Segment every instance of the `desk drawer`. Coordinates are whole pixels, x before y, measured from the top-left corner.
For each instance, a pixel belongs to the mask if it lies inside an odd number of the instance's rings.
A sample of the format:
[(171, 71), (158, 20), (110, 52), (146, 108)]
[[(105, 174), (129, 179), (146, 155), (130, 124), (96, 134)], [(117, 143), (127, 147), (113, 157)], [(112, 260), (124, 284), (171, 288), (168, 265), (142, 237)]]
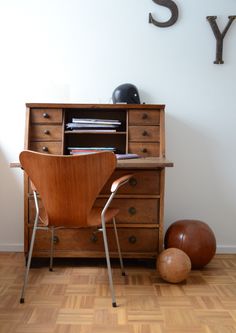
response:
[[(116, 218), (116, 222), (121, 224), (124, 223), (140, 223), (145, 224), (143, 223), (151, 224), (158, 223), (159, 211), (159, 199), (114, 199), (112, 202), (110, 207), (117, 208), (119, 209), (119, 213)], [(33, 198), (29, 198), (29, 223), (33, 223), (35, 216), (35, 207)], [(94, 206), (99, 207), (104, 207), (105, 203), (108, 200), (103, 198), (98, 198), (96, 201)], [(45, 219), (46, 213), (45, 215), (45, 210), (40, 199), (39, 200), (39, 213), (41, 218)]]
[(132, 125), (159, 125), (160, 123), (160, 112), (155, 110), (130, 110), (129, 113), (129, 124)]
[(39, 142), (33, 141), (35, 142), (30, 142), (29, 147), (29, 149), (34, 151), (51, 154), (62, 154), (62, 143), (60, 142), (51, 142), (49, 141)]
[(156, 156), (156, 157), (160, 156), (160, 146), (159, 142), (155, 143), (151, 143), (135, 142), (130, 142), (128, 146), (128, 149), (129, 153), (134, 153), (144, 157), (149, 157)]
[(160, 141), (160, 130), (159, 126), (129, 126), (129, 141), (146, 142), (155, 142)]
[[(100, 252), (105, 257), (102, 232), (95, 232), (91, 229), (73, 229), (75, 230), (67, 229), (55, 231), (55, 256), (57, 255), (56, 251), (77, 251), (82, 256), (83, 251), (86, 252), (90, 251), (95, 252)], [(122, 253), (149, 252), (158, 252), (158, 229), (138, 228), (134, 229), (130, 228), (118, 228), (118, 232), (120, 243)], [(51, 232), (44, 230), (37, 230), (34, 251), (50, 251), (50, 242)], [(117, 248), (113, 228), (107, 228), (108, 243), (110, 252), (117, 253)], [(33, 234), (31, 230), (29, 234)]]
[(62, 123), (62, 109), (46, 109), (48, 108), (42, 109), (38, 109), (32, 108), (30, 111), (30, 117), (31, 123)]
[(111, 177), (102, 190), (100, 194), (110, 194), (111, 185), (113, 181), (122, 176), (128, 174), (133, 174), (133, 176), (128, 183), (123, 186), (118, 190), (117, 194), (134, 194), (132, 195), (141, 194), (145, 194), (150, 195), (154, 194), (159, 195), (160, 193), (160, 170), (135, 170), (129, 169), (125, 170), (121, 170), (116, 170)]
[(31, 141), (44, 140), (48, 141), (53, 140), (61, 140), (62, 138), (62, 128), (61, 126), (53, 125), (32, 125), (31, 128), (30, 135), (30, 139)]
[[(142, 223), (153, 224), (158, 222), (159, 210), (159, 200), (155, 199), (117, 199), (119, 198), (113, 200), (110, 207), (118, 208), (119, 212), (116, 218), (116, 222), (121, 224), (124, 223)], [(107, 199), (98, 198), (95, 203), (95, 206), (100, 207), (104, 207), (105, 203)]]

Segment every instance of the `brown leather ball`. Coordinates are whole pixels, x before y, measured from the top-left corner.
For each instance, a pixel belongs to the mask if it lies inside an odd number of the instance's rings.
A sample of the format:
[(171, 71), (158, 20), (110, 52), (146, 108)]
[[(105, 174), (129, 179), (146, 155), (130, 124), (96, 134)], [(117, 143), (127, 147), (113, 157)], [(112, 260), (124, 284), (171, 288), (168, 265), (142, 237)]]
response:
[(197, 220), (178, 220), (171, 225), (167, 230), (164, 241), (165, 248), (170, 248), (174, 247), (183, 250), (190, 258), (193, 269), (198, 269), (203, 267), (208, 264), (215, 254), (216, 250), (216, 240), (213, 232), (209, 226), (204, 222)]
[(162, 253), (158, 256), (157, 263), (157, 269), (162, 279), (168, 282), (174, 283), (178, 283), (184, 281), (182, 280), (186, 280), (191, 270), (191, 262), (189, 258), (186, 253), (179, 249), (175, 248), (170, 248), (160, 252)]

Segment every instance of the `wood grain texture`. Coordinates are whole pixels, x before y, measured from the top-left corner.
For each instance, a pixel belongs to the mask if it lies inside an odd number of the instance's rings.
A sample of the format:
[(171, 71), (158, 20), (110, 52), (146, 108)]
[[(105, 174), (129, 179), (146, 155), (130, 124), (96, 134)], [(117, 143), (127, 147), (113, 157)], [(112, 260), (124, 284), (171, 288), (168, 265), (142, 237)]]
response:
[(127, 277), (121, 277), (119, 267), (114, 264), (113, 273), (116, 286), (118, 308), (111, 308), (106, 265), (101, 263), (97, 265), (91, 265), (79, 264), (71, 266), (57, 265), (54, 272), (49, 272), (47, 267), (32, 268), (30, 272), (27, 304), (18, 304), (24, 269), (24, 255), (20, 253), (0, 253), (0, 333), (7, 333), (42, 333), (100, 333), (104, 332), (135, 333), (236, 333), (236, 255), (216, 255), (209, 265), (203, 269), (192, 271), (187, 281), (179, 284), (169, 284), (161, 280), (156, 270), (142, 266), (126, 266)]
[(36, 124), (31, 126), (30, 136), (30, 140), (33, 141), (57, 141), (62, 139), (62, 127), (59, 125), (40, 125)]
[[(101, 224), (101, 209), (96, 208), (92, 209), (93, 204), (101, 189), (116, 167), (116, 158), (114, 154), (107, 152), (85, 155), (69, 156), (41, 154), (37, 152), (27, 151), (20, 152), (20, 161), (24, 170), (36, 187), (40, 195), (46, 211), (48, 219), (48, 225), (70, 227), (76, 227), (97, 226)], [(104, 218), (108, 221), (116, 215), (118, 211), (117, 209), (108, 209)]]
[(88, 109), (99, 110), (121, 109), (128, 110), (126, 109), (142, 110), (142, 109), (146, 110), (146, 109), (150, 110), (155, 109), (153, 110), (159, 109), (161, 110), (165, 108), (165, 104), (118, 104), (85, 104), (65, 103), (66, 104), (58, 103), (26, 103), (26, 107), (33, 108), (42, 108), (49, 109), (47, 108), (60, 109), (67, 108), (74, 109), (78, 109), (78, 108), (86, 110)]
[(42, 123), (40, 124), (47, 123), (62, 123), (62, 109), (60, 108), (53, 109), (45, 108), (41, 108), (39, 111), (36, 107), (36, 109), (31, 108), (31, 115), (30, 119), (31, 123)]
[[(117, 161), (116, 171), (121, 175), (132, 173), (136, 174), (132, 181), (123, 188), (119, 189), (117, 199), (122, 199), (127, 203), (122, 208), (119, 220), (124, 245), (122, 249), (123, 255), (130, 258), (140, 258), (155, 257), (154, 249), (161, 249), (163, 241), (162, 237), (163, 233), (164, 218), (163, 214), (164, 182), (162, 170), (166, 167), (172, 167), (173, 163), (165, 159), (165, 131), (164, 127), (165, 105), (151, 104), (71, 104), (46, 103), (26, 103), (25, 149), (56, 155), (69, 155), (68, 147), (114, 147), (116, 152), (125, 153), (132, 152), (138, 154), (144, 158)], [(73, 118), (112, 119), (119, 119), (121, 124), (115, 133), (100, 132), (86, 133), (65, 130), (67, 122), (71, 122)], [(32, 207), (31, 203), (32, 191), (25, 175), (24, 196), (24, 221), (25, 245), (24, 250), (27, 257), (29, 248), (32, 218)], [(65, 238), (60, 235), (55, 256), (67, 257), (72, 256), (81, 257), (81, 251), (75, 251), (78, 245), (77, 232), (71, 233), (73, 247), (66, 237), (67, 249), (61, 246)], [(90, 257), (104, 256), (104, 252), (96, 245), (98, 250), (88, 250), (98, 243), (91, 233), (87, 234), (86, 243), (92, 245), (83, 249), (83, 255)], [(43, 250), (34, 251), (34, 256), (48, 256), (48, 250), (44, 247), (48, 243), (47, 236), (40, 236), (42, 243), (39, 247)], [(109, 185), (104, 187), (102, 194), (98, 198), (107, 199), (111, 183), (109, 179)], [(156, 236), (155, 243), (150, 234), (150, 228)], [(127, 242), (129, 238), (133, 241), (135, 236), (136, 243)], [(151, 206), (145, 206), (146, 202), (152, 202)], [(12, 163), (10, 167), (16, 167), (17, 163)], [(139, 239), (143, 233), (143, 240)], [(111, 253), (116, 257), (118, 253)], [(130, 233), (127, 238), (127, 230)], [(146, 244), (150, 243), (150, 249)], [(137, 243), (138, 249), (134, 249)], [(129, 251), (125, 252), (126, 247)], [(40, 213), (42, 214), (42, 206)]]

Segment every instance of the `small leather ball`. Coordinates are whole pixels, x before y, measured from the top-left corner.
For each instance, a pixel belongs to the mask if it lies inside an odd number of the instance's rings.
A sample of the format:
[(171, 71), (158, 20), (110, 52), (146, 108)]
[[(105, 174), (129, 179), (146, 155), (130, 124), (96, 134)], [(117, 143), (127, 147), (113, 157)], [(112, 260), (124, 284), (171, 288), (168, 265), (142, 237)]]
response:
[(186, 280), (191, 270), (191, 263), (190, 259), (186, 253), (179, 249), (175, 248), (170, 248), (161, 252), (157, 259), (157, 269), (162, 279), (168, 282), (174, 283), (178, 283), (184, 281), (182, 280)]

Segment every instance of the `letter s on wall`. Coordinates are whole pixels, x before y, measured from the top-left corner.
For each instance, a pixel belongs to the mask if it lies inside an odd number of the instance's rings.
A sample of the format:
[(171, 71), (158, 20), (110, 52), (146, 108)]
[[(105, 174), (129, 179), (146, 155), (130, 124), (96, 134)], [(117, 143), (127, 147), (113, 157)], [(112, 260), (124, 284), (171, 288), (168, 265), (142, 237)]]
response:
[(151, 13), (149, 13), (149, 23), (151, 23), (158, 27), (168, 27), (176, 23), (176, 22), (178, 18), (178, 8), (176, 4), (171, 0), (152, 0), (158, 5), (160, 5), (169, 8), (171, 12), (171, 16), (169, 20), (165, 22), (159, 22), (154, 19)]

